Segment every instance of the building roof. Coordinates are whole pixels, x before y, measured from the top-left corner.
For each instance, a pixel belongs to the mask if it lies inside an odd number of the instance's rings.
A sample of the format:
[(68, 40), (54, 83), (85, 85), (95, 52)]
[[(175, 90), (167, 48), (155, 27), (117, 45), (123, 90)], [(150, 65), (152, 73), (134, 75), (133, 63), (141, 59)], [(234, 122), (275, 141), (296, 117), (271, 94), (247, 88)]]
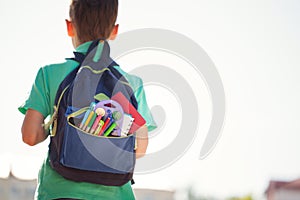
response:
[(269, 185), (265, 192), (267, 194), (273, 191), (281, 189), (290, 190), (300, 190), (300, 178), (292, 181), (279, 181), (271, 180), (269, 183)]
[(288, 184), (283, 185), (283, 188), (293, 190), (300, 190), (300, 179), (296, 179), (296, 180), (286, 183)]

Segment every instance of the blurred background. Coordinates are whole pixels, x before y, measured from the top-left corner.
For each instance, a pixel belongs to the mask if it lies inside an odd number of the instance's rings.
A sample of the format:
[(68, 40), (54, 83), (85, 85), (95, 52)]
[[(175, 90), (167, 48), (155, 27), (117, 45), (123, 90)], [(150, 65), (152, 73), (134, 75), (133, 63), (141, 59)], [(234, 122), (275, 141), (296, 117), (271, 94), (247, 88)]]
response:
[[(136, 0), (120, 1), (118, 21), (120, 25), (119, 33), (142, 28), (160, 28), (174, 31), (186, 36), (202, 47), (213, 61), (222, 79), (226, 97), (226, 118), (221, 137), (212, 153), (203, 160), (199, 160), (199, 153), (209, 126), (211, 115), (210, 98), (202, 78), (191, 88), (198, 90), (197, 96), (199, 109), (199, 132), (193, 143), (185, 153), (174, 163), (154, 172), (136, 174), (134, 187), (138, 199), (184, 199), (188, 200), (213, 199), (248, 199), (289, 200), (300, 199), (300, 144), (300, 115), (300, 79), (299, 57), (300, 47), (299, 35), (300, 31), (300, 2), (295, 0), (229, 0), (225, 1), (217, 0), (206, 1), (202, 0), (164, 0), (140, 1)], [(34, 147), (30, 147), (22, 143), (20, 128), (24, 117), (16, 110), (26, 98), (39, 68), (49, 63), (60, 62), (67, 57), (71, 57), (73, 49), (71, 41), (67, 36), (64, 19), (68, 18), (69, 0), (48, 0), (8, 1), (0, 0), (1, 45), (0, 74), (1, 103), (0, 162), (0, 199), (32, 199), (38, 171), (47, 151), (48, 140)], [(149, 153), (156, 152), (168, 145), (177, 134), (172, 128), (174, 124), (174, 116), (180, 115), (180, 109), (166, 111), (166, 118), (161, 129), (150, 138)], [(169, 64), (179, 70), (185, 70), (182, 66), (173, 62), (168, 56), (162, 53), (144, 51), (144, 55), (151, 54), (152, 58), (146, 61), (134, 55), (118, 60), (124, 69), (141, 64)], [(145, 87), (150, 108), (173, 98), (174, 94), (159, 95), (153, 87)], [(175, 106), (180, 107), (179, 103), (174, 101)]]

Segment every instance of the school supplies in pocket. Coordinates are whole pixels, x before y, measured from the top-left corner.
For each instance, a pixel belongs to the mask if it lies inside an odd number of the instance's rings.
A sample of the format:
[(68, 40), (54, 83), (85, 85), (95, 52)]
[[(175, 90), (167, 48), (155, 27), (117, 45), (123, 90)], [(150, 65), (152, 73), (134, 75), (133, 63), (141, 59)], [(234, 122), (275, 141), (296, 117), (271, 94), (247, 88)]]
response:
[[(93, 102), (91, 103), (89, 108), (84, 108), (72, 113), (67, 117), (72, 118), (80, 118), (81, 122), (78, 124), (73, 123), (72, 125), (84, 132), (88, 134), (91, 134), (95, 136), (116, 136), (114, 137), (128, 136), (129, 130), (132, 123), (128, 124), (129, 123), (127, 119), (128, 114), (124, 113), (123, 109), (119, 103), (113, 100), (104, 100), (97, 103)], [(130, 126), (126, 134), (123, 133), (122, 128), (124, 126)]]

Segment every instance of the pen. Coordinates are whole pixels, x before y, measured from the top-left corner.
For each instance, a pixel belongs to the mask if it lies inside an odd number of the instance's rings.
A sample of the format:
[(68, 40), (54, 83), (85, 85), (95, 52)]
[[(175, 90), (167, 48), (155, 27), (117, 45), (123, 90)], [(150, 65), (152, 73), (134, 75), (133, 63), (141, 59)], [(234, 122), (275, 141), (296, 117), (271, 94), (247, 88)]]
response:
[(107, 137), (115, 128), (117, 125), (114, 121), (105, 132), (104, 135), (105, 136)]

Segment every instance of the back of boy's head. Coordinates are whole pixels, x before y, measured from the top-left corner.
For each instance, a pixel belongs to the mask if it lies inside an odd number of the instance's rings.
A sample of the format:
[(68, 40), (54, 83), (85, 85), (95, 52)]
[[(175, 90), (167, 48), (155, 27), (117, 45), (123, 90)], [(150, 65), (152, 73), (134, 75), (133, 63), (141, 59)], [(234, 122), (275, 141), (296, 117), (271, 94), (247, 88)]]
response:
[(72, 22), (75, 28), (78, 39), (81, 43), (97, 39), (108, 39), (114, 27), (116, 20), (118, 12), (118, 0), (72, 0), (70, 7), (69, 14)]

